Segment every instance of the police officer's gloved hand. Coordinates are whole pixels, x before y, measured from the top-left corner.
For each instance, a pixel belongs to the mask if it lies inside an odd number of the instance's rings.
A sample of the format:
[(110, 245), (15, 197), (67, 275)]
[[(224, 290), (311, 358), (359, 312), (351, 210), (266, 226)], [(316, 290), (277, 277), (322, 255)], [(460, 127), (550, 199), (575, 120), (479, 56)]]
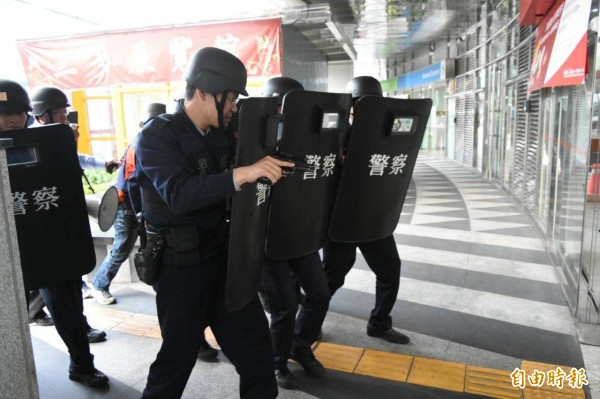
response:
[(114, 160), (107, 161), (105, 164), (106, 171), (111, 174), (120, 166), (120, 161), (116, 159), (112, 159)]

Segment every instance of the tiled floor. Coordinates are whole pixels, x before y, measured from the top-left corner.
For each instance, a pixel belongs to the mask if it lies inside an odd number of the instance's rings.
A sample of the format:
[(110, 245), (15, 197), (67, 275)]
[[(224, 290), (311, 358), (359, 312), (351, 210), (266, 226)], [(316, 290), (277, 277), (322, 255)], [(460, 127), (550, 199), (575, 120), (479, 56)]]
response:
[[(323, 341), (315, 351), (329, 369), (323, 378), (310, 378), (296, 364), (291, 367), (302, 385), (299, 391), (280, 391), (280, 398), (459, 398), (476, 397), (475, 393), (496, 397), (551, 398), (582, 397), (583, 390), (552, 392), (548, 386), (542, 388), (529, 384), (523, 390), (512, 387), (511, 373), (517, 368), (533, 375), (534, 371), (585, 369), (592, 393), (599, 382), (600, 352), (594, 347), (582, 346), (576, 341), (575, 322), (568, 310), (555, 271), (535, 230), (528, 219), (505, 193), (472, 172), (452, 162), (420, 155), (395, 237), (402, 261), (401, 290), (392, 315), (394, 325), (412, 338), (410, 345), (394, 345), (366, 335), (366, 322), (374, 302), (374, 277), (360, 254), (342, 289), (333, 297), (323, 329)], [(149, 365), (153, 360), (160, 343), (152, 289), (139, 284), (114, 284), (113, 291), (118, 298), (118, 305), (100, 306), (92, 300), (85, 300), (86, 313), (93, 327), (107, 329), (108, 341), (91, 346), (98, 367), (111, 377), (111, 390), (93, 393), (66, 379), (67, 356), (64, 347), (53, 328), (33, 326), (34, 348), (42, 398), (138, 398), (143, 388)], [(221, 354), (217, 363), (197, 363), (184, 394), (185, 398), (237, 398), (237, 379), (233, 368)]]

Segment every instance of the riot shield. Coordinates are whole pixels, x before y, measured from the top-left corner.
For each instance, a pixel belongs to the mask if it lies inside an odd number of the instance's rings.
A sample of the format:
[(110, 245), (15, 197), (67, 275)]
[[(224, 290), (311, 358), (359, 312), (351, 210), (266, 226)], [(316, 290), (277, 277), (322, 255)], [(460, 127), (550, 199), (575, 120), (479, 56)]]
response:
[(344, 160), (329, 231), (330, 237), (335, 241), (351, 243), (370, 242), (390, 236), (396, 228), (413, 171), (432, 105), (431, 99), (417, 99), (413, 100), (386, 98), (375, 96), (365, 96), (357, 102), (354, 112), (354, 119)]
[[(255, 296), (260, 286), (265, 258), (264, 248), (266, 235), (269, 201), (271, 186), (263, 181), (250, 184), (246, 184), (241, 191), (236, 193), (232, 201), (230, 235), (226, 291), (226, 306), (229, 311), (234, 311), (242, 308)], [(245, 99), (238, 113), (238, 131), (239, 135), (236, 159), (236, 166), (244, 166), (252, 164), (267, 155), (273, 149), (265, 145), (268, 140), (267, 133), (270, 122), (277, 112), (277, 97), (271, 98), (251, 98)]]
[(78, 278), (90, 272), (95, 267), (95, 254), (81, 178), (81, 169), (79, 165), (73, 133), (69, 126), (62, 124), (56, 124), (48, 126), (0, 132), (0, 138), (13, 138), (13, 148), (7, 149), (7, 157), (19, 249), (26, 291), (49, 286)]
[(326, 240), (339, 170), (340, 156), (339, 136), (347, 129), (352, 97), (348, 94), (340, 94), (303, 91), (291, 91), (284, 96), (282, 112), (285, 116), (282, 134), (278, 142), (278, 152), (290, 155), (313, 166), (313, 170), (299, 170), (276, 183), (272, 189), (266, 248), (266, 256), (273, 259), (290, 259), (304, 256), (322, 248)]

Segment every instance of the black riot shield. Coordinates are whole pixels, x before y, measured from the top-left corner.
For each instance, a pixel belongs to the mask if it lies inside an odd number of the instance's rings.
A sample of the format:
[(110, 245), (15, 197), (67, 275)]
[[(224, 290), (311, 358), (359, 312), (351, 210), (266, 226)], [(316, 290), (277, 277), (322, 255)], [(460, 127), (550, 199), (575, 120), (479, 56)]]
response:
[[(256, 294), (261, 284), (262, 270), (265, 263), (265, 255), (264, 248), (266, 236), (269, 201), (271, 186), (265, 182), (259, 182), (251, 184), (246, 184), (241, 191), (237, 192), (232, 202), (230, 235), (226, 292), (226, 306), (229, 311), (236, 311), (245, 306)], [(277, 122), (277, 97), (270, 98), (251, 98), (245, 99), (238, 114), (238, 131), (239, 135), (236, 159), (236, 166), (247, 166), (259, 160), (273, 150), (265, 144), (270, 140), (266, 131), (276, 132), (272, 127), (273, 121)]]
[(72, 129), (63, 123), (36, 128), (5, 131), (0, 132), (0, 138), (13, 138), (13, 148), (7, 149), (7, 158), (13, 202), (13, 210), (16, 226), (21, 262), (26, 291), (49, 286), (78, 278), (94, 269), (95, 263), (95, 255), (81, 178), (82, 174), (79, 164)]
[(303, 91), (292, 91), (284, 96), (282, 112), (285, 116), (282, 135), (278, 143), (278, 153), (288, 154), (313, 166), (313, 170), (299, 170), (276, 183), (272, 189), (266, 248), (267, 257), (274, 259), (290, 259), (304, 256), (322, 248), (326, 240), (339, 170), (340, 156), (340, 135), (347, 129), (352, 97), (348, 94), (340, 94)]
[(365, 96), (357, 102), (354, 112), (354, 118), (337, 193), (329, 232), (332, 240), (341, 242), (356, 243), (373, 241), (390, 236), (397, 225), (413, 171), (432, 105), (431, 99), (418, 99), (412, 100)]

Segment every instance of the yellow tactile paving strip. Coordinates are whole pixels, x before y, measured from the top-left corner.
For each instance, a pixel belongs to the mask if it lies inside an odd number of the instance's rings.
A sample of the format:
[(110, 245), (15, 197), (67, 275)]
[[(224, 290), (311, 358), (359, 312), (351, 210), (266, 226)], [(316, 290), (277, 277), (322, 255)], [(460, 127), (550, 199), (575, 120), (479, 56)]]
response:
[(466, 369), (465, 392), (505, 399), (522, 398), (522, 392), (520, 388), (513, 386), (509, 371), (484, 368), (472, 366), (468, 365)]
[(407, 381), (408, 383), (461, 392), (464, 392), (464, 384), (467, 365), (463, 364), (425, 358), (415, 357)]
[(315, 357), (317, 357), (326, 368), (349, 373), (353, 373), (357, 365), (363, 354), (364, 349), (360, 348), (349, 347), (341, 345), (326, 343), (320, 343), (314, 351)]
[[(313, 346), (315, 355), (326, 368), (338, 371), (459, 392), (463, 392), (504, 399), (585, 399), (584, 389), (573, 389), (566, 384), (561, 388), (546, 384), (539, 386), (527, 386), (523, 389), (513, 386), (511, 376), (512, 371), (491, 369), (432, 359), (321, 342)], [(129, 312), (92, 307), (86, 307), (85, 312), (92, 325), (97, 328), (157, 339), (161, 338), (157, 317)], [(567, 372), (572, 368), (523, 360), (520, 368), (527, 375), (537, 372), (546, 373), (559, 368)], [(209, 328), (205, 332), (206, 340), (213, 346), (218, 348), (218, 344)]]
[[(414, 358), (411, 356), (400, 354), (391, 353), (373, 350), (365, 350), (363, 355), (356, 367), (354, 373), (402, 382), (406, 382)], [(320, 345), (326, 345), (324, 343)]]

